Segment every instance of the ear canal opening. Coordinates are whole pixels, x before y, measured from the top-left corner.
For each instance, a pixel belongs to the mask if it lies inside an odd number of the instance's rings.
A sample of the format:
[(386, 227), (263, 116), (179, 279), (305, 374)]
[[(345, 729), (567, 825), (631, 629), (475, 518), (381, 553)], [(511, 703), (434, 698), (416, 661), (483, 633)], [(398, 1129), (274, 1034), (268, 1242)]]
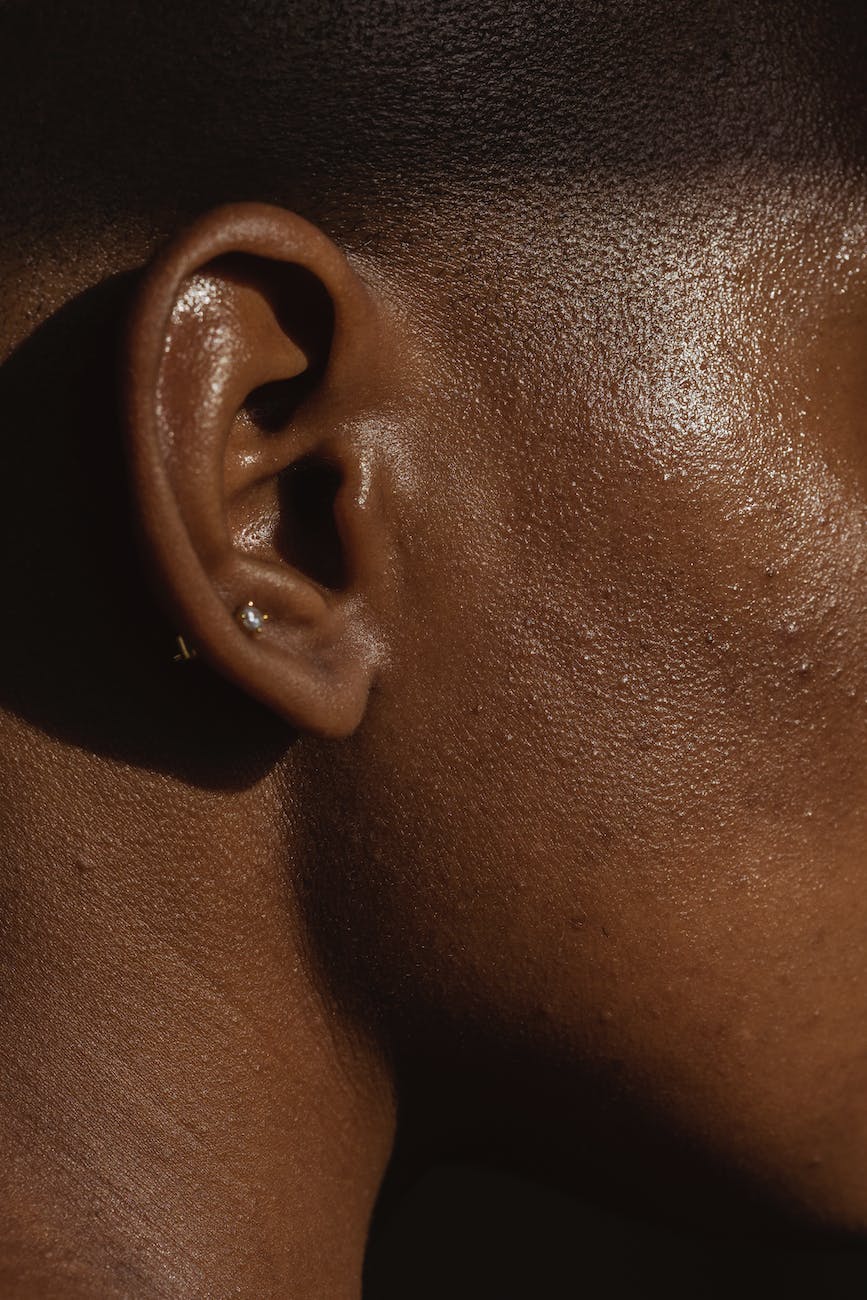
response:
[(319, 455), (312, 454), (302, 458), (282, 472), (278, 480), (279, 524), (277, 547), (283, 559), (318, 584), (333, 591), (346, 590), (349, 578), (345, 548), (338, 528), (335, 505), (344, 477), (338, 466)]

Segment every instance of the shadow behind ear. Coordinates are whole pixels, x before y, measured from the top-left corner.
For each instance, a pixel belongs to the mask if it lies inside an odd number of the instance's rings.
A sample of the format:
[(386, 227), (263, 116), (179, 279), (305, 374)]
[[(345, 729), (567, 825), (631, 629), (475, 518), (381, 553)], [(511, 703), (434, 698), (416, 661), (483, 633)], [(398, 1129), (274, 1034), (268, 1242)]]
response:
[(296, 728), (324, 736), (347, 736), (358, 724), (384, 648), (385, 528), (377, 448), (361, 444), (357, 431), (367, 426), (385, 395), (381, 324), (374, 301), (345, 257), (327, 237), (294, 214), (269, 206), (243, 204), (216, 209), (175, 240), (143, 277), (130, 333), (125, 381), (131, 476), (146, 568), (169, 616), (207, 664)]
[(211, 674), (186, 675), (172, 661), (173, 633), (140, 577), (117, 415), (117, 340), (129, 310), (135, 275), (114, 276), (68, 302), (21, 343), (0, 368), (0, 393), (5, 427), (0, 502), (6, 624), (0, 647), (0, 706), (68, 744), (153, 770), (173, 772), (196, 784), (232, 789), (259, 780), (291, 740), (291, 732)]

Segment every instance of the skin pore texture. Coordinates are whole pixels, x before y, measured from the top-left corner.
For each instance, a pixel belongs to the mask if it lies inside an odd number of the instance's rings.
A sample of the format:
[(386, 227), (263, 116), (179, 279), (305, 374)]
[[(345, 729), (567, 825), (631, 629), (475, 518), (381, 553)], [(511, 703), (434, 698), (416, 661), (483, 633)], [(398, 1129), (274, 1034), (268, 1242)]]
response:
[[(867, 222), (858, 26), (846, 7), (676, 5), (598, 6), (243, 6), (138, 12), (98, 5), (90, 25), (13, 0), (0, 8), (21, 57), (2, 91), (23, 119), (5, 164), (0, 275), (6, 461), (1, 506), (7, 622), (0, 703), (2, 807), (2, 1290), (4, 1295), (358, 1298), (369, 1222), (385, 1175), (442, 1150), (513, 1162), (598, 1196), (721, 1230), (785, 1224), (862, 1236), (867, 1228), (867, 866), (866, 408)], [(250, 598), (271, 617), (260, 637), (243, 633), (233, 612)], [(176, 631), (198, 651), (193, 663), (172, 662)]]

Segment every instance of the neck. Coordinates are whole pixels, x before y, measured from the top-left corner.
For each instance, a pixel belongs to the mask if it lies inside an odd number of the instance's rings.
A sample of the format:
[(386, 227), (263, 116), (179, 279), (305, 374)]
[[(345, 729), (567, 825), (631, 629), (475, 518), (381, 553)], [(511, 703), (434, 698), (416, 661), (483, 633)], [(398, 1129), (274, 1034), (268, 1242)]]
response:
[[(14, 811), (0, 870), (7, 918), (0, 956), (6, 998), (0, 1014), (0, 1136), (7, 1179), (0, 1279), (7, 1296), (161, 1295), (290, 1294), (301, 1300), (357, 1298), (368, 1223), (390, 1149), (394, 1121), (390, 1083), (381, 1059), (322, 996), (308, 963), (287, 869), (287, 834), (276, 793), (268, 778), (239, 792), (211, 791), (80, 752), (35, 732), (22, 733), (18, 721), (5, 749), (23, 760), (4, 775), (3, 807)], [(59, 802), (58, 790), (81, 792)]]

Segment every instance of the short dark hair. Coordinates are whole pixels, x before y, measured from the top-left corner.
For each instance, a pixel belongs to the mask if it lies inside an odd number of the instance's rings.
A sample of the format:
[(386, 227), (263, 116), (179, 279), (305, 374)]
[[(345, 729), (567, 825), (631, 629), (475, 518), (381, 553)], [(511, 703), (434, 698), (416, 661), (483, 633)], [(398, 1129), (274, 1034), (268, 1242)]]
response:
[(55, 223), (163, 212), (173, 218), (224, 200), (255, 198), (290, 204), (327, 225), (387, 223), (441, 192), (486, 193), (535, 175), (555, 185), (676, 168), (698, 170), (735, 158), (788, 163), (822, 151), (865, 154), (861, 102), (867, 5), (841, 0), (87, 0), (0, 0), (4, 142), (1, 180), (6, 221)]

